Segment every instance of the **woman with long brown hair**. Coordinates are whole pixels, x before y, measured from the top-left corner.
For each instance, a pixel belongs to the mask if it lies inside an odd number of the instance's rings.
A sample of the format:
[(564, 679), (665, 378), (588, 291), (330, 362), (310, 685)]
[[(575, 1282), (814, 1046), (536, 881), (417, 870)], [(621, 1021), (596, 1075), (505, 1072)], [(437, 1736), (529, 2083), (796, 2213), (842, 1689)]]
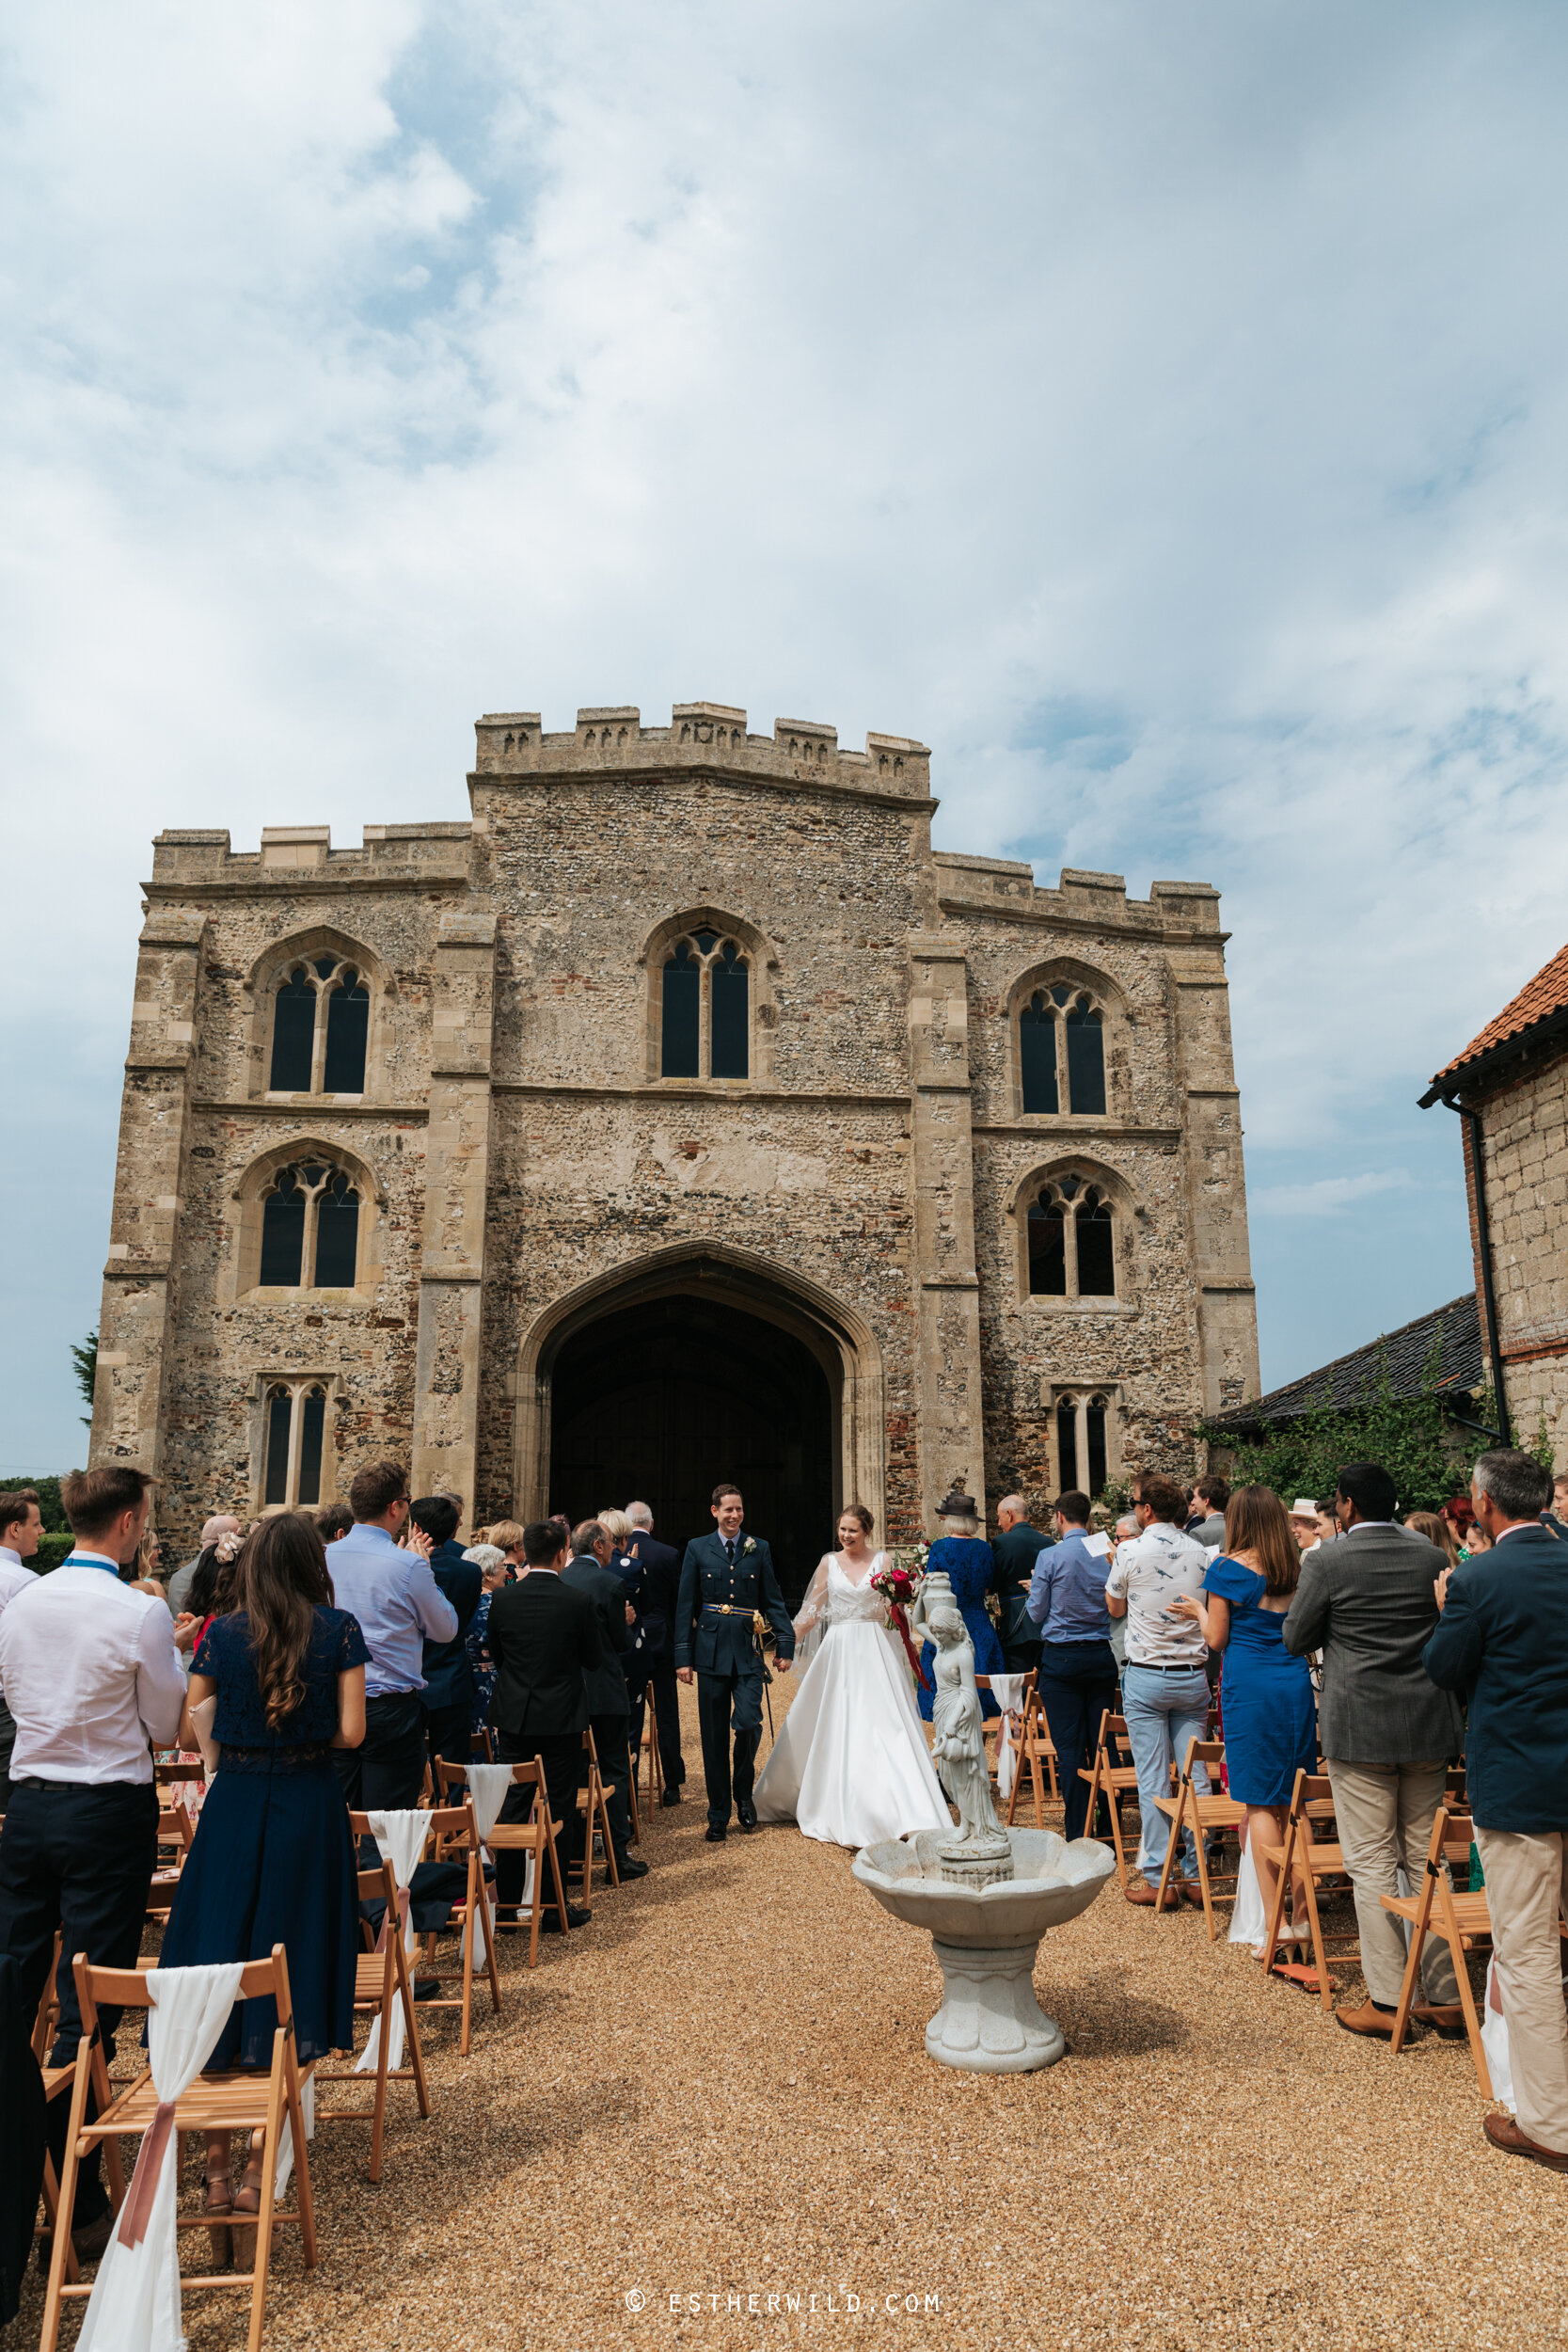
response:
[[(292, 1513), (266, 1518), (252, 1532), (233, 1564), (227, 1613), (212, 1617), (193, 1661), (187, 1710), (215, 1697), (212, 1735), (220, 1754), (164, 1936), (161, 1963), (172, 1966), (263, 1958), (277, 1943), (286, 1947), (297, 2052), (302, 2064), (351, 2045), (358, 1928), (355, 1854), (332, 1749), (357, 1746), (364, 1738), (367, 1648), (357, 1620), (336, 1608), (320, 1534), (309, 1516)], [(209, 2060), (211, 2070), (269, 2065), (277, 2018), (269, 1998), (239, 2004)], [(228, 2133), (210, 2135), (207, 2153), (207, 2211), (221, 2217), (256, 2213), (260, 2204), (261, 2158), (256, 2152), (237, 2194), (232, 2187)], [(227, 2259), (222, 2227), (214, 2230), (215, 2262)]]
[[(1254, 1484), (1233, 1492), (1225, 1514), (1225, 1545), (1206, 1571), (1203, 1600), (1184, 1597), (1172, 1604), (1172, 1613), (1196, 1617), (1211, 1648), (1224, 1653), (1222, 1686), (1227, 1775), (1230, 1796), (1248, 1807), (1247, 1840), (1267, 1914), (1273, 1906), (1277, 1876), (1261, 1847), (1281, 1837), (1297, 1770), (1314, 1771), (1317, 1757), (1315, 1700), (1307, 1661), (1284, 1650), (1282, 1626), (1299, 1579), (1302, 1559), (1282, 1502), (1269, 1487)], [(1300, 1914), (1283, 1932), (1299, 1942), (1310, 1932)], [(1292, 1892), (1305, 1912), (1305, 1883), (1299, 1876)]]

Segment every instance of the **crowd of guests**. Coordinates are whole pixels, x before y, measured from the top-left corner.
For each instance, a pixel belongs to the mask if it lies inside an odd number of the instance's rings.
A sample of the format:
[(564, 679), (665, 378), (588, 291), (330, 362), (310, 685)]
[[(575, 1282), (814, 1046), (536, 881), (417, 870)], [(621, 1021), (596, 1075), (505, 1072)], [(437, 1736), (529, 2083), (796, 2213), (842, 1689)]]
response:
[[(0, 1496), (0, 1973), (29, 2034), (61, 1931), (55, 2065), (73, 2061), (81, 2032), (71, 1959), (85, 1949), (100, 1966), (132, 1967), (141, 1947), (159, 1846), (155, 1756), (214, 1757), (160, 1953), (169, 1967), (262, 1957), (280, 1942), (288, 1952), (297, 2053), (303, 2063), (350, 2047), (360, 1918), (350, 1811), (392, 1812), (418, 1806), (440, 1762), (467, 1768), (481, 1729), (500, 1761), (543, 1761), (552, 1817), (565, 1827), (563, 1864), (593, 1832), (577, 1804), (593, 1730), (619, 1879), (641, 1879), (648, 1865), (630, 1850), (631, 1756), (652, 1691), (667, 1804), (680, 1804), (684, 1776), (673, 1667), (676, 1553), (654, 1540), (652, 1511), (640, 1502), (580, 1524), (499, 1522), (462, 1545), (463, 1501), (445, 1493), (412, 1499), (403, 1464), (380, 1459), (360, 1470), (342, 1506), (269, 1515), (247, 1532), (232, 1517), (209, 1519), (198, 1553), (163, 1582), (149, 1533), (153, 1479), (127, 1466), (70, 1474), (60, 1485), (73, 1549), (50, 1576), (33, 1572), (42, 1517), (32, 1489)], [(206, 2149), (205, 2207), (217, 2238), (260, 2208), (261, 2154), (214, 2132)], [(270, 2000), (241, 2003), (214, 2055), (214, 2065), (267, 2065), (276, 2024)], [(96, 2153), (82, 2166), (71, 2224), (78, 2260), (96, 2260), (109, 2238), (109, 2206)], [(516, 1931), (523, 1857), (503, 1848), (497, 1864), (498, 1924)], [(590, 1908), (572, 1902), (540, 1920), (546, 1932), (587, 1926)], [(67, 2102), (53, 2102), (45, 2119), (58, 2173)], [(438, 1889), (421, 1915), (416, 1878), (416, 1923), (433, 1927), (450, 1907)], [(501, 1819), (525, 1818), (533, 1791), (519, 1786), (508, 1794)], [(101, 2011), (110, 2055), (119, 2012)]]
[[(1298, 1771), (1326, 1772), (1357, 1922), (1366, 1997), (1336, 2010), (1338, 2025), (1360, 2037), (1391, 2037), (1407, 1957), (1403, 1927), (1380, 1899), (1420, 1882), (1450, 1766), (1463, 1756), (1508, 2029), (1517, 2115), (1484, 2119), (1496, 2146), (1568, 2171), (1568, 2027), (1559, 1914), (1568, 1915), (1568, 1485), (1525, 1453), (1497, 1449), (1475, 1463), (1470, 1491), (1437, 1513), (1399, 1514), (1395, 1482), (1378, 1463), (1344, 1464), (1328, 1503), (1206, 1476), (1193, 1487), (1153, 1473), (1137, 1480), (1132, 1509), (1111, 1534), (1092, 1530), (1090, 1498), (1077, 1491), (1057, 1497), (1055, 1537), (1032, 1526), (1018, 1496), (999, 1505), (997, 1543), (948, 1524), (942, 1563), (974, 1600), (992, 1593), (1001, 1628), (977, 1634), (995, 1668), (1035, 1671), (1057, 1756), (1069, 1839), (1085, 1832), (1088, 1765), (1106, 1708), (1124, 1716), (1139, 1791), (1140, 1846), (1126, 1899), (1154, 1907), (1171, 1827), (1159, 1804), (1218, 1697), (1228, 1794), (1247, 1809), (1246, 1838), (1268, 1911), (1277, 1889), (1264, 1846), (1278, 1847)], [(1415, 2017), (1447, 2038), (1465, 2034), (1452, 1959), (1441, 1939), (1428, 1939)], [(1165, 1903), (1201, 1902), (1195, 1839), (1185, 1831)], [(1290, 1889), (1284, 1934), (1308, 1943), (1304, 1885)]]

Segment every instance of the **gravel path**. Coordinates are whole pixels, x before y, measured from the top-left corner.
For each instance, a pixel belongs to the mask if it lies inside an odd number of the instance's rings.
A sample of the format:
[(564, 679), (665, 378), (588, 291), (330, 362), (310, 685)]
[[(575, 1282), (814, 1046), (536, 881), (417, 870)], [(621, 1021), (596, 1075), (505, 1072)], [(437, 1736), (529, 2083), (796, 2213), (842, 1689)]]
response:
[[(1126, 1905), (1114, 1883), (1085, 1915), (1042, 1943), (1037, 1989), (1070, 2044), (1068, 2060), (1037, 2074), (977, 2078), (931, 2065), (921, 2043), (941, 1983), (927, 1940), (888, 1918), (850, 1880), (848, 1855), (779, 1828), (706, 1846), (696, 1726), (687, 1693), (688, 1800), (644, 1828), (650, 1878), (594, 1899), (594, 1922), (526, 1971), (521, 1938), (502, 1938), (503, 2015), (481, 2010), (472, 2058), (457, 2057), (455, 2021), (432, 2021), (428, 2041), (435, 2113), (422, 2124), (395, 2090), (382, 2186), (362, 2182), (365, 2134), (336, 2129), (318, 2138), (313, 2158), (323, 2260), (308, 2277), (292, 2230), (274, 2274), (266, 2340), (273, 2352), (379, 2352), (379, 2347), (637, 2347), (854, 2343), (938, 2346), (1521, 2346), (1568, 2339), (1568, 2182), (1487, 2148), (1468, 2049), (1424, 2036), (1400, 2058), (1340, 2032), (1307, 1994), (1264, 1979), (1243, 1950), (1208, 1945), (1200, 1913), (1160, 1918)], [(244, 2345), (243, 2298), (186, 2298), (191, 2352)], [(31, 2280), (10, 2344), (36, 2343), (41, 2293)]]

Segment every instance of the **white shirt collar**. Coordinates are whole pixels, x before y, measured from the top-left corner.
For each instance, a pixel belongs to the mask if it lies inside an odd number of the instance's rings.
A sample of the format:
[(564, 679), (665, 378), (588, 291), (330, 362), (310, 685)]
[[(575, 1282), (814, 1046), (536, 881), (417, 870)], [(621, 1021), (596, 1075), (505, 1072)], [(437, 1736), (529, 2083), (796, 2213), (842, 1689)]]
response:
[(1531, 1530), (1539, 1526), (1539, 1520), (1530, 1520), (1516, 1523), (1502, 1531), (1494, 1540), (1494, 1549), (1511, 1537)]
[(121, 1564), (87, 1546), (73, 1544), (71, 1558), (73, 1563), (78, 1565), (87, 1563), (99, 1565), (113, 1571), (118, 1580), (120, 1573)]
[(1369, 1532), (1385, 1530), (1395, 1525), (1392, 1520), (1379, 1521), (1362, 1518), (1343, 1533), (1352, 1535), (1364, 1530)]
[(0, 1562), (20, 1568), (25, 1565), (19, 1552), (15, 1548), (0, 1544)]

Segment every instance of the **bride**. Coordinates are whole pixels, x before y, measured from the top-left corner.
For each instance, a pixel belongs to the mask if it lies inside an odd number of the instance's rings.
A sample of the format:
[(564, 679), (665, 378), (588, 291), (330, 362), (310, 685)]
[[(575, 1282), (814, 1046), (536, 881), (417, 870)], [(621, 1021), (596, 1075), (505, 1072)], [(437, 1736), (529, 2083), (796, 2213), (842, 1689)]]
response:
[(859, 1504), (847, 1507), (838, 1524), (839, 1549), (820, 1561), (795, 1622), (798, 1667), (810, 1660), (754, 1790), (759, 1821), (796, 1820), (804, 1836), (854, 1848), (927, 1828), (951, 1828), (952, 1817), (938, 1783), (912, 1693), (910, 1669), (898, 1637), (889, 1625), (886, 1604), (869, 1580), (885, 1556), (869, 1549), (872, 1515)]

